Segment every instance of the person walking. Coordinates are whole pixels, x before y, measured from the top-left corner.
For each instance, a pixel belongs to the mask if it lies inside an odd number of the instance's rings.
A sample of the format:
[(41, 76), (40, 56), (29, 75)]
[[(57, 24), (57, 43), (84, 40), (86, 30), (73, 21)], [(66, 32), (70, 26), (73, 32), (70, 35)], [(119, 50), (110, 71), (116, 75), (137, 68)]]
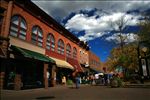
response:
[(80, 86), (80, 77), (78, 73), (77, 72), (75, 79), (76, 88), (77, 90)]
[(66, 77), (64, 75), (62, 78), (62, 84), (65, 85), (66, 85)]

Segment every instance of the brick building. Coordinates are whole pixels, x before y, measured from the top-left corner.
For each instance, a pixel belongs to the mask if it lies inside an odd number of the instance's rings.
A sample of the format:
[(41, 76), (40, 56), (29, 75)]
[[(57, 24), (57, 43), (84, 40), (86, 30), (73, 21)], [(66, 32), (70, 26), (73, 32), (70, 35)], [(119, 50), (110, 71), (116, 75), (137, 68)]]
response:
[[(26, 88), (43, 87), (48, 88), (49, 85), (54, 86), (57, 81), (60, 82), (62, 76), (70, 75), (74, 72), (84, 72), (80, 65), (80, 48), (85, 48), (81, 45), (81, 41), (53, 19), (33, 3), (29, 0), (2, 0), (0, 9), (1, 13), (0, 18), (0, 27), (1, 31), (0, 36), (0, 64), (1, 68), (0, 75), (0, 88), (11, 88), (16, 90), (20, 90), (22, 88)], [(87, 44), (83, 46), (88, 47)]]
[(100, 59), (98, 56), (91, 51), (88, 52), (89, 57), (88, 55), (89, 59), (88, 58), (89, 62), (88, 60), (91, 71), (95, 73), (96, 71), (100, 72), (98, 71), (102, 71)]
[(79, 56), (79, 60), (80, 64), (82, 67), (84, 71), (84, 76), (88, 76), (88, 75), (90, 72), (89, 66), (90, 68), (89, 63), (89, 55), (88, 51), (89, 53), (89, 48), (87, 43), (82, 41), (83, 42), (80, 42)]

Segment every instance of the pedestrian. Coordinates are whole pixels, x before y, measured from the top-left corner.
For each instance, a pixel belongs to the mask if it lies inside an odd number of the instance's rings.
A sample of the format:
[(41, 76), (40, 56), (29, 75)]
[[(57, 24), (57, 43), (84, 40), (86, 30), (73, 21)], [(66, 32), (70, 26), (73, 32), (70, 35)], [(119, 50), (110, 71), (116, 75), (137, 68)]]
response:
[(75, 79), (76, 88), (77, 90), (80, 86), (80, 77), (78, 73), (77, 72)]
[(62, 84), (65, 85), (66, 85), (66, 77), (64, 75), (62, 78)]
[(51, 81), (50, 77), (50, 73), (48, 69), (47, 70), (47, 76), (48, 82), (48, 86), (50, 86)]
[(108, 77), (108, 74), (104, 74), (104, 78), (105, 84), (103, 85), (108, 85), (108, 81), (107, 83), (108, 79), (107, 81)]

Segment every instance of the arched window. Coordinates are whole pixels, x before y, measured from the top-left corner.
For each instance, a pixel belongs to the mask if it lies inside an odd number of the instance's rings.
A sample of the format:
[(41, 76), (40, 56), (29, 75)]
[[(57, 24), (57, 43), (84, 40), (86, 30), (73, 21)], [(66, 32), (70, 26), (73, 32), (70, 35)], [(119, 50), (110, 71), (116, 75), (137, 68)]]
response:
[(42, 47), (43, 43), (43, 36), (42, 29), (38, 26), (33, 26), (32, 31), (31, 40), (33, 44), (37, 45)]
[(26, 39), (26, 35), (27, 27), (26, 22), (23, 17), (19, 16), (20, 15), (16, 15), (12, 17), (11, 20), (10, 31), (10, 35), (16, 37), (17, 37), (24, 40)]
[(66, 49), (66, 55), (67, 57), (71, 57), (71, 48), (70, 44), (67, 44)]
[(64, 42), (60, 39), (59, 38), (58, 45), (58, 53), (60, 54), (64, 54)]
[(46, 49), (50, 50), (55, 51), (55, 40), (53, 35), (49, 33), (47, 37), (46, 48)]
[(75, 58), (76, 60), (77, 56), (77, 50), (74, 46), (73, 51), (73, 58)]

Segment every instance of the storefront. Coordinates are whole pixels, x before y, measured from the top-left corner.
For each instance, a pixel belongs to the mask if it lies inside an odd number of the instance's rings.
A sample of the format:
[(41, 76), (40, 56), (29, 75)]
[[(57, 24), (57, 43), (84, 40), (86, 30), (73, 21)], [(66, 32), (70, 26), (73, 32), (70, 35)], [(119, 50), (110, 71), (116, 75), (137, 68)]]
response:
[(71, 76), (74, 70), (75, 70), (73, 66), (67, 62), (66, 61), (51, 57), (50, 58), (56, 61), (56, 67), (57, 65), (56, 72), (56, 78), (55, 76), (56, 80), (57, 85), (58, 84), (62, 84), (62, 79), (65, 75), (66, 79), (66, 80), (71, 79), (72, 79), (72, 76)]
[[(53, 68), (55, 65), (55, 61), (50, 58), (49, 58), (42, 54), (32, 51), (15, 46), (12, 45), (10, 48), (10, 58), (9, 58), (1, 63), (4, 66), (2, 66), (5, 72), (4, 83), (4, 88), (7, 89), (16, 89), (14, 90), (27, 89), (43, 87), (47, 88), (49, 83), (48, 82), (47, 71), (49, 71), (50, 75), (50, 79), (53, 75), (52, 76)], [(51, 81), (52, 83), (52, 80)]]

